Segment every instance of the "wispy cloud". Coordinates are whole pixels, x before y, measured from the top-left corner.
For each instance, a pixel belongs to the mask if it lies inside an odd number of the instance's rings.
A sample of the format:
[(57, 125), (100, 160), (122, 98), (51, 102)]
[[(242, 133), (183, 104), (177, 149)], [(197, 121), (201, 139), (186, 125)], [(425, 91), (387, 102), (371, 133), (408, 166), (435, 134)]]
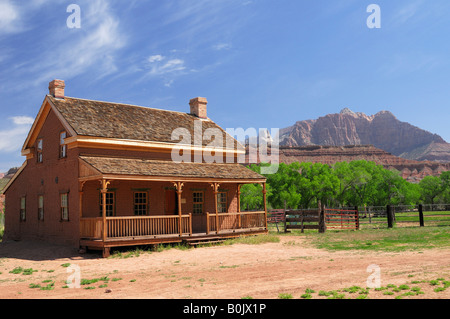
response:
[(397, 53), (388, 58), (384, 63), (378, 70), (378, 73), (388, 76), (395, 76), (395, 77), (408, 75), (419, 71), (424, 72), (428, 72), (440, 66), (447, 64), (446, 59), (436, 54), (427, 54), (420, 52), (404, 52), (402, 53)]
[(0, 131), (0, 153), (10, 153), (19, 151), (34, 120), (33, 118), (26, 116), (15, 116), (9, 118), (9, 122), (6, 126), (10, 128), (5, 130)]
[(20, 18), (19, 8), (12, 3), (11, 1), (7, 0), (0, 0), (0, 35), (4, 34), (8, 34), (18, 32), (22, 29)]
[(186, 69), (185, 65), (184, 60), (176, 58), (171, 59), (167, 59), (167, 58), (161, 55), (153, 55), (148, 58), (148, 63), (149, 69), (148, 74), (151, 75), (158, 76), (177, 72), (182, 71)]
[[(126, 45), (126, 36), (120, 29), (119, 20), (114, 14), (107, 0), (100, 0), (94, 1), (80, 0), (76, 2), (81, 7), (81, 29), (72, 29), (66, 26), (65, 22), (69, 14), (65, 10), (61, 10), (58, 23), (47, 29), (39, 29), (31, 21), (27, 27), (31, 29), (36, 29), (36, 33), (41, 36), (40, 45), (44, 50), (35, 51), (38, 53), (20, 64), (10, 64), (8, 73), (21, 79), (21, 85), (36, 86), (55, 78), (61, 78), (67, 80), (82, 74), (89, 73), (96, 77), (100, 78), (117, 71), (116, 58), (116, 52)], [(0, 12), (2, 12), (1, 5), (5, 6), (9, 11), (17, 13), (16, 17), (17, 23), (9, 22), (10, 27), (22, 24), (24, 13), (17, 8), (9, 9), (9, 0), (0, 0)], [(43, 6), (51, 3), (47, 0), (34, 0), (30, 6), (26, 6), (28, 14), (31, 7), (36, 8), (35, 13), (48, 8)], [(60, 0), (51, 4), (59, 3), (58, 8), (64, 9), (65, 5)], [(9, 58), (16, 52), (9, 52)], [(22, 28), (22, 32), (27, 31)]]
[(398, 10), (393, 16), (392, 19), (393, 23), (398, 24), (402, 24), (412, 20), (410, 19), (417, 15), (423, 5), (424, 1), (422, 0), (415, 0), (417, 1), (412, 1), (410, 2), (406, 5), (402, 5)]
[(213, 45), (212, 48), (217, 51), (226, 50), (231, 49), (232, 45), (229, 43), (220, 43)]
[(15, 125), (32, 125), (34, 121), (35, 120), (31, 117), (27, 116), (15, 116), (10, 118)]
[(55, 50), (47, 51), (40, 64), (34, 71), (42, 74), (38, 80), (47, 80), (56, 77), (65, 78), (70, 78), (88, 71), (96, 71), (97, 75), (101, 77), (117, 71), (115, 60), (115, 52), (123, 47), (126, 43), (126, 39), (119, 29), (119, 20), (112, 14), (107, 1), (103, 0), (92, 2), (86, 2), (80, 6), (82, 11), (82, 27), (79, 29), (69, 29), (61, 30), (57, 36), (55, 43), (59, 43)]

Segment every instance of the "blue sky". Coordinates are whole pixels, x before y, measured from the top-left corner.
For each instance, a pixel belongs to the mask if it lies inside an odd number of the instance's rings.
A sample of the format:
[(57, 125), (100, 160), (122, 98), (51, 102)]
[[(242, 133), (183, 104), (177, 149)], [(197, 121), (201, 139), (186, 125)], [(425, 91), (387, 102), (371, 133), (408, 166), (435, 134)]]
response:
[[(199, 96), (208, 97), (208, 116), (224, 128), (284, 128), (300, 120), (313, 119), (346, 108), (371, 115), (383, 110), (390, 110), (399, 119), (442, 136), (446, 141), (450, 141), (450, 129), (448, 111), (450, 103), (450, 18), (450, 0), (398, 0), (394, 1), (330, 0), (117, 0), (0, 0), (0, 173), (25, 161), (20, 155), (21, 146), (47, 92), (49, 82), (56, 78), (66, 80), (66, 96), (126, 103), (187, 112), (189, 99)], [(381, 7), (381, 29), (367, 28), (367, 6), (373, 3)], [(71, 13), (66, 10), (71, 3), (81, 8), (81, 28), (68, 28), (66, 21)]]

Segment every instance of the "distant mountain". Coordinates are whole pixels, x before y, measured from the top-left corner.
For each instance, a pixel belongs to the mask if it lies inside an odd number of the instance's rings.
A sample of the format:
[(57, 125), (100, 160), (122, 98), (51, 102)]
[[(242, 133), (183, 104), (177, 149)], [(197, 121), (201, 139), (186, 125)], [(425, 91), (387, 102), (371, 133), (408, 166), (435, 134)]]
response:
[(346, 108), (339, 113), (326, 115), (314, 120), (299, 121), (292, 126), (280, 130), (280, 146), (308, 146), (312, 145), (335, 146), (358, 145), (371, 145), (400, 157), (412, 160), (425, 161), (425, 160), (444, 163), (450, 163), (450, 144), (437, 134), (433, 134), (410, 124), (399, 120), (390, 111), (382, 111), (374, 115), (369, 116), (363, 113), (356, 113)]

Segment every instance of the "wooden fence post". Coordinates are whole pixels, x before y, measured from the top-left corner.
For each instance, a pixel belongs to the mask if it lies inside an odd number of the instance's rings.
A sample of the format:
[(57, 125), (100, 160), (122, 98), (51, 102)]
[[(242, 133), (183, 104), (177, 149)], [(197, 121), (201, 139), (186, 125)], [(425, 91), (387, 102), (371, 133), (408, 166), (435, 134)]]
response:
[(419, 204), (419, 209), (418, 207), (419, 213), (420, 227), (424, 227), (424, 220), (423, 209), (423, 205), (421, 204)]
[(387, 205), (387, 214), (388, 228), (393, 228), (393, 219), (391, 207), (390, 205)]
[(286, 199), (284, 202), (284, 232), (286, 233), (288, 232), (287, 228), (287, 224), (286, 219), (287, 218), (286, 213)]
[(325, 216), (325, 209), (324, 205), (319, 202), (319, 208), (318, 206), (319, 214), (319, 233), (325, 233), (326, 229)]
[(359, 219), (359, 215), (358, 206), (355, 206), (355, 226), (356, 230), (359, 230), (360, 228)]

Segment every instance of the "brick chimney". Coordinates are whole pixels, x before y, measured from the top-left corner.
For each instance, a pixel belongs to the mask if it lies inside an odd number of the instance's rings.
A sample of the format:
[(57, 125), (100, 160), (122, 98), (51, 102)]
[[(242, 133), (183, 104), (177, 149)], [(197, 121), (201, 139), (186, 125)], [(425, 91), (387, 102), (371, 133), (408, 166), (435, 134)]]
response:
[(190, 114), (194, 115), (200, 118), (205, 119), (207, 118), (207, 98), (198, 97), (197, 98), (191, 99), (189, 105), (190, 103)]
[(55, 79), (49, 83), (49, 94), (55, 97), (55, 98), (59, 98), (64, 99), (64, 95), (65, 83), (63, 80), (59, 80)]

